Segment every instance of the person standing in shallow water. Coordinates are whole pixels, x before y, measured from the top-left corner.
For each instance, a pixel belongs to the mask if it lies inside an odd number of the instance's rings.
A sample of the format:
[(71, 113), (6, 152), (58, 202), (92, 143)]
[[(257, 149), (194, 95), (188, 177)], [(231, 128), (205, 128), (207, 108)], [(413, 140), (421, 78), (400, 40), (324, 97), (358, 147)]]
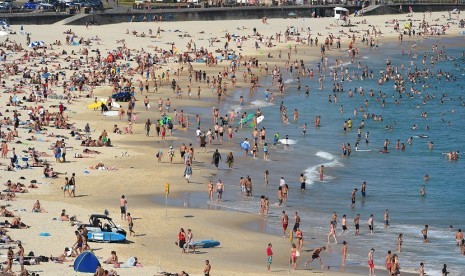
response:
[(362, 197), (366, 197), (366, 183), (365, 181), (362, 183), (361, 190)]
[(218, 150), (217, 148), (213, 154), (212, 159), (213, 159), (212, 162), (215, 166), (218, 171), (219, 162), (220, 162), (222, 158), (221, 159), (221, 155)]
[(324, 181), (324, 165), (321, 165), (319, 169), (319, 177), (321, 182)]
[(354, 207), (355, 205), (355, 200), (356, 192), (359, 190), (356, 188), (352, 191), (351, 196), (351, 207)]
[(228, 168), (231, 169), (233, 168), (234, 161), (234, 157), (232, 152), (230, 152), (227, 157), (226, 163), (228, 164)]
[(300, 180), (301, 186), (301, 190), (305, 190), (306, 188), (306, 176), (305, 178), (304, 174), (300, 174)]

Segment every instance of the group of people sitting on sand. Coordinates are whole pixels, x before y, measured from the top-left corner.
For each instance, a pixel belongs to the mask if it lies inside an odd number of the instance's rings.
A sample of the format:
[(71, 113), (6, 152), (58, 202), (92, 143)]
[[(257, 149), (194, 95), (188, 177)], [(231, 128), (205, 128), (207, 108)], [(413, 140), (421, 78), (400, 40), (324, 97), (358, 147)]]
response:
[(81, 142), (81, 146), (90, 147), (110, 147), (112, 146), (111, 141), (111, 139), (107, 137), (99, 136), (98, 140), (94, 140), (89, 137), (88, 139), (84, 140)]
[(43, 170), (43, 174), (45, 178), (56, 178), (58, 177), (58, 173), (54, 171), (53, 167), (48, 166), (50, 165), (45, 165), (44, 169)]
[[(11, 193), (28, 193), (28, 190), (26, 189), (26, 185), (19, 182), (18, 183), (14, 183), (10, 180), (8, 180), (4, 185), (8, 187), (4, 192)], [(36, 184), (31, 182), (31, 184), (27, 187), (30, 188), (38, 188), (38, 186)]]

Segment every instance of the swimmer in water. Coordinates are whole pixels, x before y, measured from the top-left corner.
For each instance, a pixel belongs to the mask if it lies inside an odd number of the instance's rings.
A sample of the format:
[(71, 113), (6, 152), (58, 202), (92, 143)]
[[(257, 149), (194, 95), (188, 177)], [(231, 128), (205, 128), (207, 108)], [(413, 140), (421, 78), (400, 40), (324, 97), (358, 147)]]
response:
[(426, 195), (425, 186), (424, 184), (421, 188), (420, 192), (420, 196), (423, 197), (427, 196)]
[(307, 123), (304, 123), (303, 127), (302, 125), (303, 130), (302, 130), (304, 137), (306, 135), (307, 129)]

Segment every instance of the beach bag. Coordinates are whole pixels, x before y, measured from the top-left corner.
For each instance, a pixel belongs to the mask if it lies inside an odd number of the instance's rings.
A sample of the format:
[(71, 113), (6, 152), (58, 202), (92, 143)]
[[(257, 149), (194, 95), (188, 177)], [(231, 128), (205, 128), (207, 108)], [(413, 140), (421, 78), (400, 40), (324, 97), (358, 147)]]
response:
[(296, 251), (296, 257), (300, 257), (300, 252), (298, 251)]

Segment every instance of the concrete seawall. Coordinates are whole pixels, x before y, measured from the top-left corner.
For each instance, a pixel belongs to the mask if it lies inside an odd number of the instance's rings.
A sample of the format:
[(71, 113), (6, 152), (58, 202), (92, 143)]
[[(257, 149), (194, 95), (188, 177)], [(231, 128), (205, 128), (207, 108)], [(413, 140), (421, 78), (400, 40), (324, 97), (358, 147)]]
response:
[[(325, 6), (296, 6), (274, 7), (245, 7), (223, 8), (186, 8), (154, 10), (130, 10), (126, 9), (110, 10), (100, 13), (75, 16), (67, 14), (58, 13), (39, 13), (5, 14), (1, 15), (0, 19), (15, 25), (23, 24), (27, 25), (34, 24), (38, 25), (45, 24), (59, 23), (71, 25), (82, 25), (87, 23), (102, 24), (112, 24), (131, 21), (134, 17), (134, 21), (139, 22), (144, 20), (151, 21), (156, 17), (162, 16), (164, 21), (209, 21), (229, 19), (231, 20), (252, 19), (259, 19), (265, 16), (269, 18), (286, 18), (290, 12), (295, 13), (297, 17), (310, 17), (313, 12), (316, 16), (325, 17), (332, 16), (333, 9), (336, 5), (327, 5)], [(454, 8), (465, 9), (465, 4), (410, 4), (415, 12), (440, 11), (453, 10)], [(378, 14), (399, 14), (398, 9), (399, 5), (381, 5), (365, 14), (371, 15)], [(349, 10), (351, 14), (360, 9), (360, 7), (352, 6), (345, 6)], [(404, 11), (409, 7), (405, 4)]]

